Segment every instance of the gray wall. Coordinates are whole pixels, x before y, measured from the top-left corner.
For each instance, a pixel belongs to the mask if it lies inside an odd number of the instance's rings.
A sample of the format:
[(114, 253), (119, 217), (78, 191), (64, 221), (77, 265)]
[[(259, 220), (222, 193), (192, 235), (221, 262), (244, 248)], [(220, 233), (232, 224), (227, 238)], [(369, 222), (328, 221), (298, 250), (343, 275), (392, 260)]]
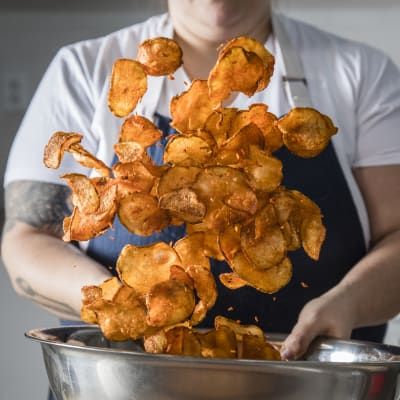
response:
[[(17, 75), (24, 83), (26, 103), (31, 96), (46, 66), (55, 52), (61, 45), (85, 38), (95, 37), (143, 19), (147, 16), (162, 9), (163, 0), (145, 1), (126, 0), (113, 3), (105, 0), (68, 2), (68, 9), (61, 9), (61, 1), (51, 0), (43, 0), (35, 2), (27, 0), (17, 2), (8, 0), (0, 4), (0, 98), (4, 95), (4, 80), (11, 74)], [(23, 332), (31, 328), (55, 325), (57, 320), (30, 303), (17, 297), (10, 287), (3, 267), (0, 264), (0, 400), (44, 399), (46, 389), (46, 379), (38, 345), (23, 339)], [(385, 50), (400, 66), (400, 48), (398, 44), (400, 12), (398, 1), (390, 0), (375, 2), (371, 0), (334, 1), (302, 0), (283, 0), (278, 2), (278, 7), (289, 14), (341, 35), (366, 42)], [(2, 177), (10, 144), (21, 119), (24, 109), (5, 111), (3, 100), (0, 100), (0, 171)], [(398, 329), (392, 325), (389, 340), (394, 343), (398, 340)], [(116, 3), (119, 7), (116, 12), (113, 8)], [(81, 10), (82, 3), (87, 5)], [(380, 8), (376, 7), (376, 3), (380, 3)]]

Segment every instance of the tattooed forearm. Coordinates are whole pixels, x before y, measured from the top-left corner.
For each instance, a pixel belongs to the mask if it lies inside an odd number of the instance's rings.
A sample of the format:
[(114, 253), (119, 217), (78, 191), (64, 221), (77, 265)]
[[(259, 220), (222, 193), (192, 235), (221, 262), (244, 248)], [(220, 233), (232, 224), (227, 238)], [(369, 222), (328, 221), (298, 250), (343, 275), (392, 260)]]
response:
[(71, 213), (72, 207), (70, 197), (70, 189), (62, 185), (36, 181), (18, 181), (9, 184), (5, 190), (5, 199), (6, 219), (4, 227), (4, 233), (10, 231), (17, 221), (23, 222), (41, 231), (58, 237), (62, 237), (62, 220)]
[(21, 292), (27, 297), (39, 304), (40, 304), (48, 309), (67, 315), (74, 316), (79, 316), (79, 314), (69, 305), (40, 294), (35, 291), (29, 284), (27, 281), (20, 277), (15, 279), (15, 283), (18, 287)]

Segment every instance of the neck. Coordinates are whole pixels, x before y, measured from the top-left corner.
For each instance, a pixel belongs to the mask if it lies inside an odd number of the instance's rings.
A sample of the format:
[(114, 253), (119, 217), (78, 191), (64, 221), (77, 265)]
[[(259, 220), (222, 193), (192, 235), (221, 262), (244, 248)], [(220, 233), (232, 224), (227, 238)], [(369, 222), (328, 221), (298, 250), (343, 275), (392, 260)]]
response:
[(234, 37), (244, 35), (252, 37), (264, 44), (272, 30), (269, 16), (262, 15), (247, 32), (233, 33), (231, 37), (228, 36), (225, 40), (209, 40), (202, 37), (192, 30), (186, 24), (182, 24), (174, 20), (174, 38), (182, 48), (183, 54), (184, 69), (191, 80), (195, 79), (207, 79), (209, 73), (217, 59), (217, 50), (221, 43)]

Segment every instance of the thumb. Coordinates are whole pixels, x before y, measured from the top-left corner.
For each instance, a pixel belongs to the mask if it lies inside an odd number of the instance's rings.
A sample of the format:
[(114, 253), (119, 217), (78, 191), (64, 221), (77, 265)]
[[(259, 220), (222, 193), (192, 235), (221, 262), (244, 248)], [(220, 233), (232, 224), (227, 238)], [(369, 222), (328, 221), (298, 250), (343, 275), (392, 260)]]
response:
[(286, 339), (283, 344), (281, 350), (281, 355), (282, 359), (291, 360), (295, 360), (301, 357), (307, 350), (312, 341), (320, 334), (320, 327), (317, 320), (311, 319), (300, 318), (290, 334)]

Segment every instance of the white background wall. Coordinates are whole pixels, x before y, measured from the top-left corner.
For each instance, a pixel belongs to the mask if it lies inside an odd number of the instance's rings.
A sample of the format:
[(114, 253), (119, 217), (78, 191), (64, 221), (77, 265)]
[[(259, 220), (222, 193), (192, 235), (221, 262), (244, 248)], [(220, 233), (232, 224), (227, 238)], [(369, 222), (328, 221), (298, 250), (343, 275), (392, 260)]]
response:
[[(4, 90), (4, 80), (10, 73), (19, 75), (25, 80), (26, 100), (30, 98), (46, 66), (55, 52), (61, 45), (85, 38), (95, 37), (143, 19), (160, 9), (161, 1), (146, 2), (140, 1), (124, 2), (124, 7), (115, 12), (107, 2), (99, 0), (102, 5), (101, 11), (91, 11), (88, 6), (82, 13), (76, 5), (73, 10), (47, 10), (33, 11), (15, 10), (4, 11), (0, 3), (0, 173), (2, 177), (10, 144), (23, 114), (23, 109), (10, 112), (5, 110), (3, 100)], [(22, 332), (35, 327), (52, 326), (56, 324), (56, 320), (24, 300), (17, 298), (10, 287), (4, 269), (0, 267), (0, 400), (45, 399), (46, 379), (38, 345), (25, 340)], [(400, 66), (400, 31), (398, 23), (400, 19), (400, 4), (395, 0), (348, 0), (326, 1), (310, 0), (280, 0), (278, 6), (280, 10), (340, 35), (369, 43), (386, 51)], [(396, 332), (392, 332), (389, 341), (397, 342)]]

